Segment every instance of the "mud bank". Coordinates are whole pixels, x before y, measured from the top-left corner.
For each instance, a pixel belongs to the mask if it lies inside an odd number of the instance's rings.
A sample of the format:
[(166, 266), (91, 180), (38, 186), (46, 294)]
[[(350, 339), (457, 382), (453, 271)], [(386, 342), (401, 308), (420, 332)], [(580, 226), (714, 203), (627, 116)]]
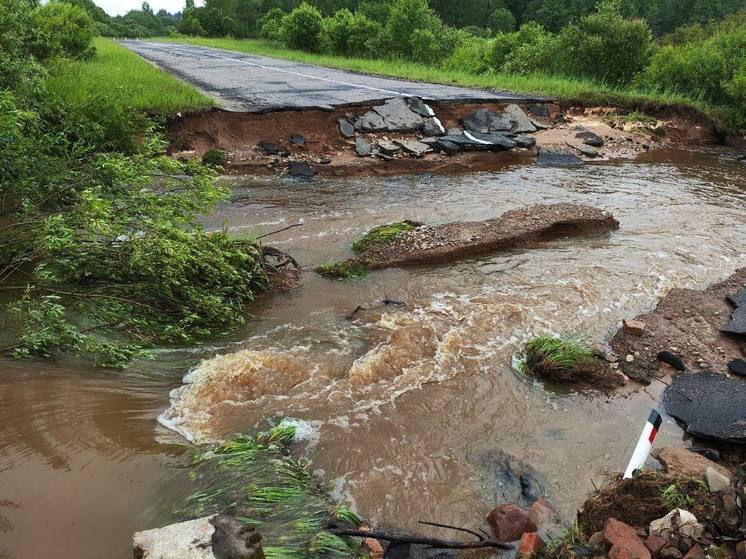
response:
[(640, 315), (635, 319), (645, 327), (642, 335), (621, 329), (611, 340), (611, 347), (621, 358), (621, 368), (624, 373), (638, 381), (648, 383), (654, 378), (678, 371), (669, 363), (676, 361), (670, 358), (659, 359), (660, 352), (668, 352), (680, 358), (681, 362), (677, 368), (689, 371), (708, 370), (724, 374), (728, 373), (728, 366), (732, 361), (744, 358), (745, 341), (744, 337), (722, 332), (731, 319), (734, 307), (727, 298), (741, 291), (746, 284), (746, 268), (741, 268), (726, 280), (714, 284), (703, 290), (687, 289), (674, 289), (662, 298), (653, 312)]
[[(555, 204), (551, 205), (536, 205), (507, 212), (499, 218), (480, 222), (456, 222), (433, 226), (421, 226), (400, 233), (385, 242), (375, 242), (360, 251), (357, 257), (342, 263), (348, 267), (361, 266), (368, 270), (373, 270), (412, 265), (440, 263), (487, 252), (537, 242), (561, 235), (608, 231), (618, 228), (619, 222), (608, 212), (588, 206), (573, 204)], [(316, 270), (325, 274), (327, 269), (322, 267)]]
[[(511, 165), (533, 163), (540, 148), (560, 149), (578, 157), (578, 162), (634, 158), (643, 153), (664, 145), (712, 144), (718, 139), (714, 126), (675, 113), (665, 118), (637, 120), (614, 108), (593, 108), (565, 107), (553, 102), (520, 106), (539, 128), (531, 135), (536, 145), (510, 151), (471, 151), (447, 154), (437, 148), (414, 154), (404, 149), (377, 157), (360, 157), (356, 151), (356, 139), (360, 139), (374, 147), (381, 143), (414, 142), (426, 139), (427, 133), (384, 131), (351, 133), (346, 138), (340, 129), (340, 120), (352, 121), (372, 110), (376, 105), (338, 108), (332, 111), (314, 110), (278, 111), (261, 114), (229, 112), (217, 109), (201, 113), (183, 115), (171, 121), (168, 130), (171, 141), (170, 154), (180, 158), (199, 157), (213, 148), (226, 152), (225, 173), (235, 175), (268, 175), (289, 173), (290, 163), (307, 163), (311, 169), (309, 173), (329, 177), (359, 175), (378, 175), (385, 176), (429, 172), (442, 174), (503, 169)], [(509, 105), (494, 103), (451, 103), (429, 103), (445, 134), (461, 128), (465, 118), (479, 110), (502, 112)], [(576, 136), (581, 133), (590, 133), (601, 139), (604, 148), (589, 147)]]

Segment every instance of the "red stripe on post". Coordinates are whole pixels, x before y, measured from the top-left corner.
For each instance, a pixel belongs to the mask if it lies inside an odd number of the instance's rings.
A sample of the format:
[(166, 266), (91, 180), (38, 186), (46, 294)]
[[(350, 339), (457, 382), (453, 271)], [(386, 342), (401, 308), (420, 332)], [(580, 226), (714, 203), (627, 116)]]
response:
[(651, 445), (652, 445), (657, 434), (658, 430), (656, 427), (653, 427), (653, 428), (649, 437), (649, 441)]

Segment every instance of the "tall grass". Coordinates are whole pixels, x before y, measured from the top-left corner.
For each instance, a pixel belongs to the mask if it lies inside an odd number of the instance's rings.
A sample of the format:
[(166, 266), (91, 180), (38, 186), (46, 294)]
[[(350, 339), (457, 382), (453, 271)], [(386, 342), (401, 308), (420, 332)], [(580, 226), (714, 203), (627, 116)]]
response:
[(159, 41), (192, 44), (274, 57), (358, 72), (400, 78), (409, 80), (469, 87), (502, 90), (555, 97), (572, 103), (576, 102), (585, 105), (612, 105), (627, 109), (642, 109), (650, 105), (673, 105), (693, 108), (713, 117), (719, 116), (715, 110), (700, 99), (693, 99), (683, 95), (638, 89), (633, 87), (615, 87), (587, 79), (541, 74), (510, 74), (493, 72), (478, 74), (400, 60), (354, 58), (341, 56), (310, 53), (286, 48), (268, 41), (249, 39), (179, 37), (155, 39)]
[(96, 38), (93, 43), (97, 51), (92, 61), (67, 61), (56, 64), (51, 68), (48, 86), (51, 92), (60, 95), (66, 102), (82, 107), (91, 97), (102, 96), (113, 102), (130, 108), (165, 114), (174, 114), (180, 111), (189, 111), (208, 108), (214, 105), (214, 101), (200, 92), (192, 86), (159, 69), (124, 47), (108, 39)]

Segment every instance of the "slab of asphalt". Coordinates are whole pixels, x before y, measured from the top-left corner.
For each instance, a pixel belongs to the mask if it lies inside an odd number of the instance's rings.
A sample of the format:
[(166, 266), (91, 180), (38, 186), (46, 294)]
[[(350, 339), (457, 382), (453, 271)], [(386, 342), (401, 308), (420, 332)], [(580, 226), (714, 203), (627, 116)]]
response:
[(218, 101), (225, 110), (240, 112), (265, 112), (289, 109), (315, 109), (330, 110), (334, 108), (373, 102), (399, 96), (415, 96), (430, 101), (521, 103), (546, 101), (546, 98), (528, 96), (504, 91), (481, 90), (400, 80), (339, 70), (291, 61), (199, 46), (141, 40), (127, 40), (120, 43), (160, 67), (193, 84)]

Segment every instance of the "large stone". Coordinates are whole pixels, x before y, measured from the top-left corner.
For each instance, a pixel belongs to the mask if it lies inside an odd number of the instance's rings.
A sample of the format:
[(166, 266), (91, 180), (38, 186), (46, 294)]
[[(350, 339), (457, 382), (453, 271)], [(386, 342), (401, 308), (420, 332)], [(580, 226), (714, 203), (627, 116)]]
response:
[(712, 493), (715, 493), (730, 486), (731, 481), (731, 477), (712, 467), (708, 467), (705, 475), (709, 488)]
[(355, 128), (352, 123), (351, 123), (346, 119), (341, 118), (338, 120), (340, 132), (344, 138), (350, 139), (354, 138), (355, 134)]
[(421, 142), (412, 140), (395, 140), (396, 145), (397, 144), (407, 152), (417, 157), (421, 157), (432, 150), (430, 146)]
[(397, 97), (386, 101), (383, 105), (372, 108), (382, 119), (386, 130), (390, 132), (412, 132), (420, 130), (424, 127), (424, 118), (412, 110), (411, 110), (407, 102), (401, 97)]
[(545, 548), (546, 544), (539, 534), (536, 532), (526, 532), (521, 537), (519, 548), (519, 556), (522, 558), (527, 559), (535, 556)]
[(261, 543), (261, 536), (252, 528), (227, 515), (218, 515), (174, 524), (159, 528), (135, 533), (133, 537), (134, 559), (265, 559)]
[(510, 104), (505, 108), (503, 115), (512, 122), (511, 132), (518, 134), (523, 133), (532, 133), (538, 130), (531, 120), (519, 106), (515, 104)]
[(702, 480), (706, 479), (706, 472), (708, 468), (712, 468), (724, 475), (729, 475), (728, 470), (699, 454), (695, 453), (683, 448), (670, 447), (666, 447), (653, 452), (654, 457), (658, 459), (664, 466), (667, 472), (672, 475), (694, 477)]
[(730, 322), (725, 327), (721, 329), (721, 332), (742, 335), (746, 335), (746, 306), (740, 306), (733, 311)]
[(604, 525), (603, 534), (604, 540), (611, 544), (611, 548), (609, 552), (609, 557), (628, 557), (631, 559), (651, 559), (651, 554), (642, 541), (637, 535), (634, 528), (614, 518), (609, 518)]
[(569, 150), (561, 148), (555, 148), (539, 147), (538, 154), (537, 163), (542, 166), (557, 167), (571, 167), (578, 166), (583, 164), (583, 160)]
[(674, 379), (671, 386), (664, 393), (663, 400), (667, 413), (685, 425), (685, 430), (692, 435), (703, 438), (742, 444), (746, 444), (746, 421), (743, 404), (746, 400), (746, 381), (731, 379), (723, 375), (710, 372), (700, 372), (702, 373), (678, 375)]
[(645, 547), (650, 551), (653, 556), (656, 556), (668, 543), (666, 539), (662, 536), (658, 534), (652, 534), (647, 537), (644, 542)]
[(516, 541), (520, 539), (525, 532), (537, 532), (537, 527), (534, 522), (530, 519), (528, 512), (518, 506), (511, 504), (503, 504), (492, 510), (486, 518), (491, 527), (494, 536), (498, 541), (509, 542)]
[(373, 147), (371, 143), (366, 139), (361, 137), (357, 137), (355, 141), (355, 150), (356, 154), (360, 157), (368, 157), (372, 155)]
[(508, 117), (486, 109), (480, 109), (462, 119), (462, 123), (465, 129), (471, 132), (484, 133), (503, 131), (511, 131), (513, 124)]

